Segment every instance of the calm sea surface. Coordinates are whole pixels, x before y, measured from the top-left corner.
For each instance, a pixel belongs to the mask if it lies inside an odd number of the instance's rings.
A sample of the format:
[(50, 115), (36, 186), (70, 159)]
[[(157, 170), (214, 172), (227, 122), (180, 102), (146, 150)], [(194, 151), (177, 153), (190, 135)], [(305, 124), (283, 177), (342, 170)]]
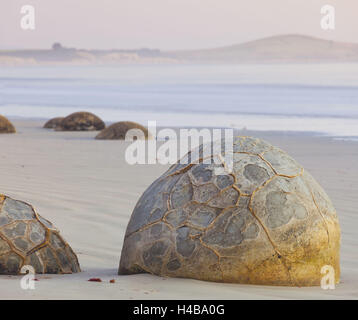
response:
[(47, 118), (66, 115), (75, 111), (86, 110), (94, 112), (107, 121), (132, 120), (146, 124), (148, 120), (155, 120), (159, 126), (219, 126), (241, 128), (252, 130), (275, 130), (313, 132), (325, 135), (357, 139), (358, 135), (358, 64), (322, 64), (318, 65), (242, 65), (231, 66), (179, 65), (170, 66), (164, 65), (83, 66), (49, 67), (0, 67), (0, 113), (10, 117)]

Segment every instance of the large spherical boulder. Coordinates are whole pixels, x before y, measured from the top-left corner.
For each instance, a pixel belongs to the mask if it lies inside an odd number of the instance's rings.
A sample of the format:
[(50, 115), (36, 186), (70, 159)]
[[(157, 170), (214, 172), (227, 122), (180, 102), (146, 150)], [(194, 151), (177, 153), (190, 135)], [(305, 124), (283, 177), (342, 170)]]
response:
[(142, 131), (142, 136), (146, 139), (150, 138), (150, 135), (147, 129), (143, 126), (137, 123), (128, 121), (121, 121), (123, 122), (118, 122), (111, 125), (100, 132), (96, 137), (96, 139), (115, 140), (122, 139), (124, 140), (128, 131), (133, 129)]
[(174, 165), (148, 188), (140, 198), (132, 214), (127, 228), (120, 260), (119, 274), (151, 273), (155, 275), (192, 278), (202, 280), (251, 284), (297, 286), (310, 286), (319, 285), (322, 277), (321, 268), (326, 265), (333, 266), (335, 273), (335, 281), (339, 282), (340, 270), (339, 258), (340, 242), (340, 229), (335, 209), (326, 193), (307, 171), (286, 153), (261, 140), (248, 137), (236, 137), (234, 141), (233, 172), (216, 175), (216, 168), (224, 168), (224, 164), (216, 164), (224, 157), (210, 156), (211, 163), (179, 164)]
[(67, 242), (60, 236), (59, 232), (52, 224), (37, 213), (32, 206), (24, 202), (15, 200), (4, 195), (0, 195), (0, 274), (19, 274), (23, 265), (31, 265), (34, 269), (36, 273), (48, 273), (52, 274), (63, 273), (71, 273), (80, 272), (80, 267), (77, 258), (75, 254)]
[(61, 125), (62, 121), (65, 118), (63, 117), (56, 117), (51, 119), (46, 122), (43, 128), (50, 129), (55, 129)]
[(56, 128), (57, 131), (94, 131), (101, 130), (105, 128), (105, 124), (100, 118), (93, 114), (88, 112), (76, 112), (64, 118), (61, 122)]
[(15, 133), (16, 131), (16, 130), (12, 123), (5, 117), (0, 115), (0, 133)]

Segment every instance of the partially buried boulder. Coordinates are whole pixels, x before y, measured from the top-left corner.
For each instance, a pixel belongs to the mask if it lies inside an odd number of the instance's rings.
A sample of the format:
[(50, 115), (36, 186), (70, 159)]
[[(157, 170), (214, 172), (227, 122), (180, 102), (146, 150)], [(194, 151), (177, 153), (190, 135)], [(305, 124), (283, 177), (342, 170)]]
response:
[(57, 118), (53, 118), (46, 122), (43, 128), (50, 129), (55, 129), (60, 126), (62, 121), (65, 118), (63, 117), (55, 117)]
[[(128, 131), (133, 129), (137, 130), (141, 130), (138, 132), (140, 136), (146, 139), (150, 139), (150, 135), (147, 129), (143, 126), (137, 123), (129, 121), (121, 121), (123, 122), (118, 122), (111, 125), (100, 132), (96, 137), (96, 139), (116, 140), (122, 139), (124, 140)], [(134, 134), (137, 138), (136, 132), (137, 131), (133, 131), (133, 136)]]
[[(335, 283), (339, 281), (340, 271), (339, 255), (340, 247), (340, 228), (336, 212), (329, 198), (322, 188), (306, 170), (285, 152), (261, 140), (248, 137), (235, 137), (233, 148), (233, 170), (227, 172), (222, 169), (229, 168), (230, 159), (226, 160), (216, 152), (200, 163), (178, 162), (148, 187), (139, 200), (128, 223), (121, 256), (119, 274), (151, 273), (156, 275), (189, 278), (222, 282), (231, 282), (251, 284), (295, 286), (312, 286), (321, 284), (322, 270), (328, 266), (334, 270)], [(202, 158), (205, 150), (211, 150), (211, 145), (202, 145), (199, 149), (190, 152), (188, 156), (195, 159)]]
[(24, 202), (15, 200), (9, 197), (0, 194), (0, 274), (11, 274), (15, 275), (20, 273), (23, 266), (27, 265), (31, 265), (37, 273), (59, 274), (80, 272), (80, 267), (77, 258), (75, 254), (67, 242), (60, 236), (59, 232), (52, 224), (37, 213), (32, 206)]
[(89, 112), (77, 112), (72, 114), (71, 114), (63, 119), (60, 124), (56, 128), (57, 131), (94, 131), (101, 130), (105, 128), (105, 124), (100, 118), (93, 114)]
[(16, 130), (12, 123), (5, 117), (0, 115), (0, 133), (15, 133), (16, 131)]

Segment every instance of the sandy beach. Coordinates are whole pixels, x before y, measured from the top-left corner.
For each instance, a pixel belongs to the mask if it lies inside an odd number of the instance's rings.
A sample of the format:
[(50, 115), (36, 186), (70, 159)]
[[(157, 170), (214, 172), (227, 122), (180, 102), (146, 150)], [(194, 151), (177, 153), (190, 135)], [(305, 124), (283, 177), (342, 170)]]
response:
[[(82, 269), (82, 273), (67, 275), (37, 275), (36, 290), (22, 290), (20, 286), (20, 276), (0, 276), (0, 299), (358, 299), (358, 217), (357, 213), (358, 201), (358, 143), (311, 136), (268, 132), (248, 132), (244, 134), (260, 137), (288, 152), (311, 173), (327, 192), (336, 207), (342, 230), (341, 263), (341, 283), (333, 290), (324, 290), (319, 287), (305, 288), (295, 288), (213, 283), (186, 279), (163, 278), (147, 274), (124, 276), (117, 276), (118, 266), (125, 230), (134, 206), (142, 193), (169, 166), (157, 165), (128, 165), (125, 161), (124, 154), (127, 143), (120, 141), (94, 141), (95, 132), (58, 132), (42, 129), (43, 121), (14, 120), (18, 134), (0, 135), (0, 165), (1, 171), (0, 192), (14, 198), (31, 203), (39, 213), (53, 223), (72, 247), (78, 257)], [(101, 278), (103, 282), (88, 282), (91, 277)], [(115, 283), (110, 283), (110, 279), (115, 279)]]

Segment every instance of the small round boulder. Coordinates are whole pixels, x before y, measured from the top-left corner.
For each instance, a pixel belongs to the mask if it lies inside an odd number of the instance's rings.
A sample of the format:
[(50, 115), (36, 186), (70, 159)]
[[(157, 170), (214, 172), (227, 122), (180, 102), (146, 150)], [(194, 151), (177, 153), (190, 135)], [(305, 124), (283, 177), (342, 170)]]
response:
[(46, 122), (43, 128), (48, 129), (55, 129), (60, 126), (60, 123), (61, 125), (63, 119), (65, 118), (63, 117), (58, 117), (51, 119)]
[(33, 267), (36, 273), (41, 274), (45, 273), (54, 274), (63, 274), (80, 272), (80, 268), (77, 257), (67, 242), (60, 236), (59, 232), (50, 222), (39, 215), (32, 206), (24, 202), (13, 199), (4, 195), (0, 195), (0, 274), (9, 274), (16, 275), (22, 273), (22, 267), (29, 265)]
[(89, 112), (76, 112), (64, 118), (61, 122), (56, 128), (56, 131), (96, 131), (101, 130), (105, 128), (105, 124), (100, 118), (93, 114)]
[[(121, 121), (123, 122), (118, 122), (111, 125), (100, 132), (96, 137), (96, 139), (113, 140), (124, 140), (128, 131), (133, 129), (133, 135), (137, 136), (136, 133), (138, 133), (139, 138), (147, 139), (151, 137), (147, 129), (143, 126), (137, 123), (129, 121)], [(136, 131), (139, 130), (141, 131)]]
[[(313, 286), (320, 285), (323, 275), (320, 270), (328, 265), (334, 270), (335, 282), (338, 283), (340, 275), (339, 253), (340, 249), (340, 228), (336, 212), (329, 198), (322, 188), (306, 170), (285, 152), (259, 139), (248, 137), (235, 137), (233, 143), (233, 153), (223, 154), (219, 152), (208, 155), (207, 150), (222, 150), (223, 142), (218, 145), (204, 145), (188, 153), (188, 159), (203, 159), (197, 163), (178, 162), (154, 182), (142, 195), (135, 207), (127, 227), (120, 261), (119, 274), (149, 273), (162, 276), (191, 278), (201, 280), (249, 284), (292, 286)], [(226, 156), (232, 154), (232, 163)]]
[(15, 133), (16, 131), (16, 130), (12, 123), (5, 117), (1, 115), (0, 116), (0, 134), (3, 133)]

